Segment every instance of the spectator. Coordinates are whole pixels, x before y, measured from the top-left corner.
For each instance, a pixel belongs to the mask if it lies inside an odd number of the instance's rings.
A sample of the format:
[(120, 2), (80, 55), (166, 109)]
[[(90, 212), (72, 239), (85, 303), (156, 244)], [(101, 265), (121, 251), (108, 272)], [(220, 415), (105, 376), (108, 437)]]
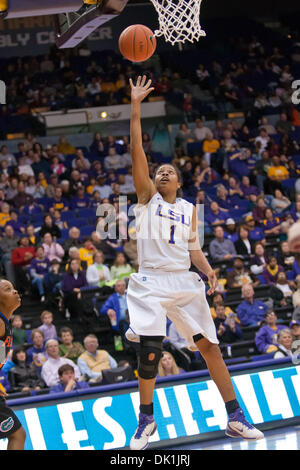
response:
[(272, 199), (271, 206), (275, 213), (279, 214), (287, 209), (288, 209), (291, 204), (291, 201), (284, 195), (280, 189), (275, 189), (274, 194), (274, 198)]
[(214, 201), (212, 202), (211, 202), (209, 211), (208, 211), (205, 216), (205, 220), (210, 226), (224, 224), (228, 217), (228, 212), (225, 212), (220, 209), (218, 203)]
[[(216, 314), (215, 309), (216, 305), (220, 303), (224, 303), (223, 297), (221, 293), (217, 292), (215, 292), (215, 293), (212, 300), (212, 307), (210, 307), (210, 311), (213, 319), (217, 318), (216, 317)], [(232, 313), (234, 313), (230, 307), (229, 306), (225, 306), (225, 315), (227, 316)], [(237, 320), (238, 322), (240, 321), (238, 320)]]
[[(63, 198), (62, 187), (58, 186), (56, 186), (54, 190), (54, 197), (49, 199), (48, 202), (48, 206), (50, 214), (53, 214), (55, 210), (66, 211), (69, 209), (70, 204), (68, 200), (64, 197)], [(76, 192), (77, 188), (75, 188)]]
[(245, 217), (246, 227), (249, 233), (249, 240), (253, 242), (261, 242), (265, 245), (265, 235), (263, 230), (260, 226), (256, 226), (255, 223), (253, 216), (249, 215)]
[(183, 151), (187, 154), (187, 143), (193, 141), (193, 136), (192, 132), (185, 123), (182, 123), (179, 128), (179, 130), (176, 136), (176, 145), (177, 147), (181, 147)]
[(74, 259), (70, 263), (68, 270), (63, 276), (62, 285), (62, 290), (64, 294), (64, 302), (66, 309), (68, 309), (72, 317), (78, 317), (82, 314), (83, 310), (81, 299), (81, 288), (87, 286), (86, 276), (84, 272), (80, 270), (80, 266), (78, 260)]
[(0, 227), (4, 227), (5, 226), (7, 222), (11, 220), (10, 211), (10, 206), (8, 203), (4, 202), (3, 202), (1, 206), (0, 219)]
[(296, 289), (293, 294), (292, 296), (292, 300), (294, 308), (300, 307), (300, 274), (298, 274), (295, 280), (296, 284)]
[(293, 279), (294, 278), (300, 274), (300, 255), (298, 252), (295, 256), (295, 258), (292, 264)]
[(72, 199), (72, 209), (75, 210), (77, 209), (88, 208), (90, 204), (90, 200), (89, 196), (85, 193), (85, 188), (83, 187), (79, 187), (76, 192), (76, 197), (75, 195)]
[(101, 175), (97, 179), (97, 183), (98, 183), (94, 188), (94, 192), (95, 190), (99, 191), (101, 199), (108, 198), (112, 193), (112, 189), (110, 185), (106, 183), (106, 177)]
[(44, 334), (40, 329), (36, 328), (34, 328), (31, 332), (30, 337), (32, 344), (26, 351), (27, 355), (27, 361), (30, 365), (33, 361), (36, 367), (41, 367), (40, 361), (39, 363), (38, 361), (38, 366), (36, 360), (39, 354), (44, 354), (46, 350), (44, 344)]
[(293, 355), (291, 347), (292, 347), (293, 338), (290, 329), (286, 328), (285, 328), (281, 330), (280, 330), (277, 337), (278, 347), (278, 351), (276, 351), (273, 357), (275, 359), (287, 357), (291, 357), (291, 359)]
[(257, 348), (260, 353), (268, 353), (266, 354), (272, 353), (278, 350), (277, 341), (277, 336), (279, 331), (286, 327), (282, 325), (277, 325), (277, 317), (273, 309), (267, 309), (264, 320), (261, 327), (256, 334), (255, 339), (255, 343)]
[(37, 286), (38, 291), (40, 296), (40, 300), (42, 303), (45, 302), (45, 282), (50, 266), (50, 261), (45, 255), (43, 246), (38, 246), (36, 249), (36, 257), (32, 259), (29, 267), (29, 271), (32, 281), (32, 285)]
[(240, 226), (238, 230), (238, 234), (239, 238), (238, 239), (235, 243), (235, 247), (237, 254), (245, 256), (249, 256), (248, 257), (252, 255), (254, 250), (254, 243), (253, 241), (249, 239), (249, 233), (248, 229), (244, 226)]
[(78, 359), (78, 366), (80, 370), (82, 375), (87, 376), (87, 380), (90, 382), (100, 382), (102, 379), (102, 371), (105, 370), (115, 368), (117, 367), (117, 363), (115, 360), (107, 351), (98, 349), (98, 345), (99, 346), (97, 337), (93, 334), (88, 334), (84, 339), (84, 343), (85, 351)]
[(36, 256), (35, 248), (29, 245), (29, 241), (27, 237), (22, 237), (19, 242), (19, 247), (14, 249), (11, 254), (11, 261), (14, 268), (16, 282), (18, 291), (22, 293), (28, 292), (29, 285), (29, 281), (27, 277), (27, 271), (32, 259)]
[(64, 155), (72, 154), (74, 155), (76, 154), (76, 150), (74, 146), (68, 142), (65, 136), (61, 136), (59, 139), (58, 145), (57, 148), (58, 152)]
[(245, 268), (244, 264), (244, 260), (242, 256), (238, 255), (233, 262), (233, 268), (227, 275), (227, 289), (241, 288), (246, 284), (252, 284), (254, 288), (259, 284), (259, 280), (247, 269)]
[(110, 270), (111, 278), (113, 280), (129, 277), (132, 272), (134, 272), (133, 268), (132, 267), (127, 261), (125, 256), (122, 252), (118, 252), (116, 256), (113, 264)]
[(65, 364), (60, 366), (58, 370), (59, 384), (55, 385), (50, 388), (50, 393), (55, 393), (70, 392), (76, 390), (83, 390), (89, 388), (88, 382), (80, 381), (76, 380), (75, 375), (75, 371), (73, 366), (69, 364)]
[(266, 236), (271, 235), (278, 235), (280, 232), (280, 221), (278, 217), (274, 217), (273, 212), (270, 208), (266, 208), (264, 214), (265, 218), (263, 221), (263, 229)]
[(45, 284), (46, 286), (47, 292), (57, 294), (59, 294), (60, 291), (62, 286), (62, 279), (63, 275), (60, 271), (60, 263), (57, 259), (53, 259), (50, 263), (50, 266), (48, 274), (45, 280)]
[[(293, 337), (293, 343), (297, 341), (299, 341), (300, 339), (300, 321), (294, 320), (293, 320), (289, 323), (289, 327)], [(293, 344), (292, 343), (292, 348), (293, 346)]]
[(11, 212), (10, 210), (10, 220), (5, 224), (12, 226), (15, 232), (16, 236), (20, 236), (25, 235), (25, 225), (18, 221), (18, 216), (17, 212), (12, 210)]
[(266, 267), (268, 262), (268, 258), (265, 254), (265, 252), (264, 245), (260, 242), (256, 242), (255, 245), (254, 250), (254, 254), (251, 258), (250, 263), (251, 263), (250, 268), (251, 272), (256, 276), (261, 275)]
[(104, 158), (104, 167), (106, 171), (113, 170), (117, 170), (121, 168), (123, 168), (122, 156), (116, 153), (116, 149), (114, 147), (110, 147), (108, 151), (108, 155)]
[(59, 354), (61, 357), (65, 357), (72, 360), (76, 365), (79, 356), (85, 351), (81, 343), (77, 342), (74, 342), (74, 337), (72, 329), (68, 327), (62, 327), (60, 331), (60, 337), (61, 343), (59, 346)]
[(115, 293), (108, 297), (108, 298), (102, 306), (100, 310), (100, 314), (108, 316), (113, 330), (119, 330), (124, 338), (125, 333), (129, 326), (128, 317), (127, 295), (126, 292), (126, 284), (124, 280), (117, 280), (115, 284)]
[(34, 201), (33, 197), (25, 192), (25, 185), (23, 181), (18, 182), (18, 192), (17, 194), (11, 201), (14, 207), (22, 211), (23, 210), (25, 206), (31, 205)]
[(234, 245), (232, 241), (224, 237), (224, 231), (221, 226), (217, 226), (214, 231), (215, 233), (215, 238), (210, 242), (209, 249), (211, 257), (215, 261), (220, 261), (229, 260), (233, 259), (236, 254), (236, 250)]
[(224, 237), (229, 240), (234, 244), (237, 241), (238, 237), (237, 228), (234, 219), (230, 218), (226, 220), (226, 228), (225, 226), (226, 231), (224, 233)]
[(53, 238), (60, 238), (61, 236), (61, 231), (59, 227), (53, 223), (53, 220), (50, 214), (46, 214), (44, 217), (44, 222), (39, 233), (39, 238), (42, 239), (46, 233), (50, 233)]
[(206, 126), (204, 126), (203, 121), (201, 118), (197, 118), (195, 121), (195, 127), (193, 131), (192, 132), (192, 138), (197, 141), (200, 142), (202, 141), (209, 136), (211, 136), (213, 135), (211, 129)]
[(242, 326), (253, 326), (260, 325), (265, 316), (268, 306), (264, 303), (254, 298), (254, 290), (251, 284), (245, 284), (242, 288), (242, 296), (244, 299), (237, 308), (237, 314)]
[(290, 281), (287, 280), (287, 277), (285, 271), (281, 271), (277, 273), (275, 287), (281, 291), (285, 300), (292, 303), (292, 298), (293, 292), (294, 282)]
[(281, 164), (280, 158), (278, 156), (274, 156), (272, 159), (272, 164), (269, 168), (267, 174), (269, 180), (270, 182), (268, 186), (274, 190), (278, 188), (279, 189), (281, 189), (281, 182), (286, 179), (289, 178), (289, 172), (285, 166)]
[(88, 267), (86, 274), (87, 281), (89, 286), (98, 287), (102, 287), (106, 282), (111, 280), (110, 272), (108, 267), (103, 264), (104, 260), (103, 252), (98, 251), (93, 255), (93, 259), (94, 263)]
[(158, 377), (177, 375), (183, 372), (177, 365), (174, 358), (171, 353), (164, 351), (163, 350), (161, 358), (158, 365)]
[(82, 261), (86, 262), (88, 267), (92, 265), (93, 263), (93, 257), (96, 252), (97, 251), (90, 238), (86, 237), (83, 242), (83, 246), (79, 248), (79, 255), (80, 261)]
[(79, 262), (80, 270), (82, 270), (86, 271), (87, 267), (87, 262), (80, 259), (79, 250), (79, 249), (73, 246), (69, 250), (69, 257), (65, 266), (65, 270), (68, 271), (70, 264), (73, 259), (77, 260)]
[(226, 316), (225, 313), (225, 307), (223, 303), (220, 303), (215, 306), (216, 317), (214, 321), (216, 327), (218, 340), (223, 343), (232, 343), (242, 339), (242, 330), (237, 324), (235, 320), (236, 314), (232, 313)]
[(64, 254), (64, 250), (62, 246), (58, 243), (54, 241), (52, 235), (48, 232), (44, 234), (43, 239), (43, 243), (42, 245), (44, 249), (44, 256), (48, 258), (50, 262), (54, 259), (56, 259), (61, 262), (63, 258)]
[(271, 256), (273, 257), (270, 257), (266, 266), (263, 271), (263, 276), (266, 284), (271, 285), (276, 283), (278, 273), (282, 271), (283, 271), (283, 267), (279, 265), (278, 266), (277, 259), (275, 256)]
[(41, 378), (33, 364), (28, 364), (26, 354), (26, 350), (23, 346), (19, 346), (13, 350), (12, 356), (12, 360), (15, 365), (9, 370), (8, 374), (8, 378), (11, 385), (10, 392), (30, 392), (39, 390), (45, 387), (45, 383)]
[(66, 256), (69, 252), (69, 250), (71, 247), (75, 247), (79, 248), (81, 247), (80, 234), (80, 230), (76, 227), (71, 227), (69, 231), (69, 237), (64, 244), (63, 248)]
[(12, 314), (11, 320), (12, 330), (13, 346), (23, 346), (26, 342), (27, 344), (27, 332), (26, 330), (22, 328), (23, 324), (22, 316), (17, 314), (13, 315)]
[(253, 207), (252, 213), (254, 221), (260, 224), (263, 223), (263, 222), (265, 218), (265, 214), (266, 206), (265, 201), (263, 196), (259, 196), (257, 199), (256, 204), (257, 205)]
[(48, 387), (53, 387), (59, 383), (58, 369), (63, 365), (67, 364), (74, 367), (75, 375), (76, 380), (79, 380), (80, 376), (81, 376), (79, 368), (71, 360), (67, 358), (63, 358), (59, 356), (59, 344), (57, 340), (53, 339), (49, 339), (46, 343), (46, 350), (48, 358), (42, 367), (41, 376), (44, 381)]
[(47, 310), (45, 310), (41, 313), (40, 317), (42, 324), (38, 329), (43, 333), (44, 337), (44, 341), (45, 343), (50, 339), (57, 339), (57, 332), (56, 328), (53, 323), (53, 313)]

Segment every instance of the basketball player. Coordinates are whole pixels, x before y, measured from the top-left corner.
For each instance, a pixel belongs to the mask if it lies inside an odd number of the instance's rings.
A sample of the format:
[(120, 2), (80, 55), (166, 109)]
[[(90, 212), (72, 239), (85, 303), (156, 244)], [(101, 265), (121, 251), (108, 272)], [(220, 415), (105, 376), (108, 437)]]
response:
[(155, 433), (157, 427), (153, 415), (153, 393), (162, 351), (162, 342), (166, 334), (166, 314), (175, 325), (180, 334), (186, 338), (191, 349), (198, 349), (204, 358), (212, 378), (216, 384), (224, 401), (228, 415), (228, 424), (226, 430), (227, 436), (255, 440), (263, 438), (263, 434), (246, 421), (244, 414), (237, 401), (229, 374), (219, 349), (214, 325), (205, 295), (205, 285), (197, 273), (189, 271), (192, 262), (208, 279), (210, 284), (209, 295), (213, 293), (217, 285), (216, 276), (201, 250), (197, 232), (197, 223), (196, 208), (190, 203), (176, 196), (181, 185), (176, 168), (169, 164), (161, 165), (156, 171), (153, 182), (150, 178), (147, 161), (142, 145), (142, 137), (140, 115), (140, 103), (152, 90), (150, 81), (144, 77), (138, 77), (135, 87), (131, 79), (131, 114), (130, 135), (133, 177), (139, 203), (135, 209), (139, 272), (130, 276), (127, 298), (130, 321), (130, 326), (126, 333), (126, 339), (140, 343), (138, 374), (140, 401), (139, 423), (130, 443), (130, 448), (134, 450), (144, 450), (148, 445), (148, 438)]
[[(5, 362), (8, 354), (12, 346), (12, 329), (10, 321), (10, 318), (14, 311), (20, 306), (21, 300), (19, 295), (10, 282), (2, 279), (0, 282), (0, 370)], [(0, 439), (7, 438), (8, 442), (7, 450), (24, 450), (24, 447), (26, 435), (25, 431), (15, 413), (8, 407), (7, 407), (5, 399), (6, 393), (0, 390)]]

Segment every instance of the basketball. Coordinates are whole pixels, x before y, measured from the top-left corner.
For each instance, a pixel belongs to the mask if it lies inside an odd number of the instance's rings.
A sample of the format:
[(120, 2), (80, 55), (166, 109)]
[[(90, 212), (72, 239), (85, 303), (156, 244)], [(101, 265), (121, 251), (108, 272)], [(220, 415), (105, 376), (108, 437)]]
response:
[(141, 62), (145, 61), (150, 58), (153, 54), (156, 48), (156, 39), (153, 32), (147, 27), (143, 25), (138, 24), (127, 27), (122, 33), (119, 38), (119, 48), (122, 55), (127, 59), (133, 62)]
[(300, 224), (299, 222), (295, 222), (290, 228), (288, 234), (288, 242), (290, 251), (296, 252), (300, 252)]

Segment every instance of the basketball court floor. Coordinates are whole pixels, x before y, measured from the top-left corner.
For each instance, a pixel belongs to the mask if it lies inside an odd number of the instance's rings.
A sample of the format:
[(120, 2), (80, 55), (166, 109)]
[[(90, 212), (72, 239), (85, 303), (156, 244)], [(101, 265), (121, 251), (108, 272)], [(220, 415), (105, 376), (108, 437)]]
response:
[(175, 447), (168, 448), (167, 450), (213, 450), (269, 450), (300, 450), (300, 424), (279, 429), (269, 430), (264, 432), (265, 438), (261, 440), (252, 442), (236, 439), (232, 439), (227, 437), (213, 441), (208, 441), (184, 445), (179, 445)]

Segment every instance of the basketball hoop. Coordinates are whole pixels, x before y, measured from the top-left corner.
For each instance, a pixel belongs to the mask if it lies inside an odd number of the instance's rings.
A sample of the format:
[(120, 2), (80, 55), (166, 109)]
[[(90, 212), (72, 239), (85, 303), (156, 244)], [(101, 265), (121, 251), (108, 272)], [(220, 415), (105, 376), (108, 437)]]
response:
[(159, 29), (154, 32), (155, 37), (164, 36), (165, 40), (173, 45), (177, 43), (181, 44), (187, 41), (193, 42), (198, 41), (200, 37), (206, 36), (205, 31), (201, 29), (200, 20), (200, 8), (202, 0), (151, 0), (158, 14), (159, 24)]

